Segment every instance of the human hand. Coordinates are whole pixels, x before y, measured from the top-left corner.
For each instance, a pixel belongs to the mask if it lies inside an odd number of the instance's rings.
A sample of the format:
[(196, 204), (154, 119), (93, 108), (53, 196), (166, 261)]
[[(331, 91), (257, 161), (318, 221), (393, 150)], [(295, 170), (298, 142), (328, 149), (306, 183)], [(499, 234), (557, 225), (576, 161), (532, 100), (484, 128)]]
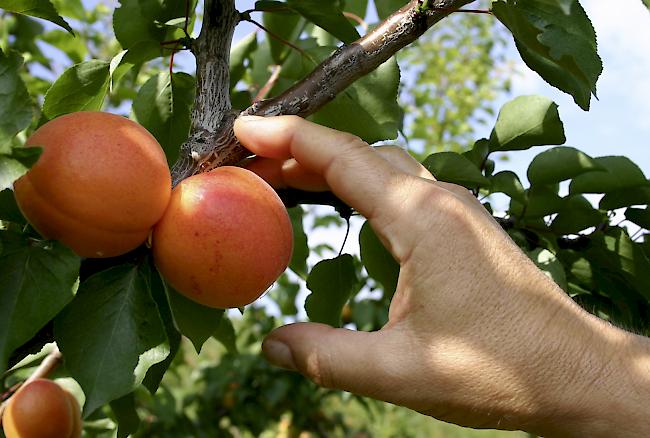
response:
[[(321, 386), (337, 388), (401, 405), (449, 422), (476, 428), (520, 429), (539, 434), (562, 436), (634, 436), (645, 424), (628, 408), (630, 382), (648, 382), (648, 348), (645, 340), (612, 327), (583, 311), (521, 252), (478, 201), (463, 187), (436, 181), (420, 164), (398, 148), (373, 149), (356, 137), (307, 122), (297, 117), (245, 118), (235, 121), (235, 133), (243, 145), (262, 158), (251, 167), (274, 185), (313, 190), (329, 189), (368, 219), (372, 227), (401, 266), (398, 287), (390, 307), (388, 324), (377, 332), (365, 333), (310, 323), (288, 325), (269, 334), (262, 347), (270, 363), (301, 372)], [(643, 364), (645, 372), (632, 368), (629, 351), (633, 351), (636, 365)], [(628, 434), (620, 423), (622, 415), (630, 427)]]

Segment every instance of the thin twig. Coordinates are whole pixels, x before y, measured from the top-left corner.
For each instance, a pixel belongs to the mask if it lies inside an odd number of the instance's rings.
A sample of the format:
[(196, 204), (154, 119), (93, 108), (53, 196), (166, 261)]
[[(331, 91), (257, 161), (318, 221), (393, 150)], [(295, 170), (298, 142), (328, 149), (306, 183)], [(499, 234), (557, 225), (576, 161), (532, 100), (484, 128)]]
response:
[(0, 406), (0, 419), (1, 419), (7, 404), (10, 399), (21, 387), (26, 385), (39, 378), (47, 378), (59, 365), (62, 361), (62, 354), (56, 345), (53, 350), (45, 358), (33, 373), (21, 384), (13, 391), (11, 396), (7, 397), (4, 402)]
[(302, 49), (294, 44), (271, 31), (260, 23), (253, 19), (248, 16), (243, 16), (242, 21), (246, 21), (252, 23), (273, 38), (277, 40), (291, 48), (297, 51), (304, 57), (308, 59), (316, 65), (317, 65), (317, 61), (310, 55)]
[[(174, 58), (179, 48), (180, 43), (183, 39), (178, 39), (172, 50), (170, 57), (170, 68), (169, 66), (170, 81), (173, 75)], [(185, 20), (183, 30), (186, 38), (189, 38), (188, 30), (189, 22), (190, 4), (190, 0), (186, 0), (185, 5)]]
[(480, 14), (483, 14), (492, 15), (492, 11), (488, 10), (476, 9), (459, 9), (453, 12), (469, 13)]
[(347, 224), (345, 236), (339, 252), (338, 255), (339, 258), (342, 255), (343, 251), (348, 239), (351, 227), (350, 218), (347, 218), (345, 219)]
[(362, 18), (355, 14), (350, 12), (343, 12), (343, 15), (348, 18), (351, 19), (356, 22), (362, 27), (365, 32), (367, 32), (369, 27), (368, 23)]
[(280, 65), (273, 66), (273, 70), (271, 75), (264, 86), (258, 92), (253, 101), (253, 102), (257, 102), (262, 100), (266, 98), (277, 82), (278, 78), (279, 79), (282, 66)]

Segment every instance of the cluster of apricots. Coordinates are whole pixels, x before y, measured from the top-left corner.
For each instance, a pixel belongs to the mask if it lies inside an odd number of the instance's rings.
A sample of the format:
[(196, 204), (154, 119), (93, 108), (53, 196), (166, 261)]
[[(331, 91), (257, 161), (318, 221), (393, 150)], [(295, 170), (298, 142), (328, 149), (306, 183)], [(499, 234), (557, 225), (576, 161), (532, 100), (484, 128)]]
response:
[(80, 438), (82, 431), (82, 423), (80, 406), (74, 396), (54, 382), (46, 379), (36, 379), (23, 385), (9, 400), (2, 418), (2, 424), (4, 432), (7, 438)]
[(95, 258), (120, 256), (143, 244), (151, 234), (154, 259), (161, 274), (171, 286), (194, 301), (215, 308), (241, 307), (257, 299), (285, 269), (290, 259), (293, 245), (291, 223), (283, 203), (272, 188), (253, 172), (237, 167), (223, 167), (187, 178), (172, 190), (171, 178), (164, 152), (156, 140), (145, 128), (123, 117), (103, 112), (78, 112), (59, 117), (43, 125), (30, 136), (25, 145), (44, 148), (40, 158), (27, 174), (15, 182), (14, 190), (19, 207), (32, 226), (46, 238), (61, 241), (82, 257)]

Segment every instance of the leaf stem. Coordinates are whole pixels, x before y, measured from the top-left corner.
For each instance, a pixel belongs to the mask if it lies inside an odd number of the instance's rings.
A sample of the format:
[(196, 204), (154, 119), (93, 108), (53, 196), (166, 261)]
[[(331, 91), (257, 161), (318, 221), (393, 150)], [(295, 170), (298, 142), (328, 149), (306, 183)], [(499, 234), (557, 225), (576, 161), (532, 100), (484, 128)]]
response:
[(304, 57), (308, 59), (315, 65), (318, 65), (315, 59), (302, 49), (289, 41), (272, 32), (266, 27), (249, 16), (243, 16), (242, 21), (250, 22), (266, 33), (273, 38), (279, 41), (283, 44), (289, 47), (298, 52)]

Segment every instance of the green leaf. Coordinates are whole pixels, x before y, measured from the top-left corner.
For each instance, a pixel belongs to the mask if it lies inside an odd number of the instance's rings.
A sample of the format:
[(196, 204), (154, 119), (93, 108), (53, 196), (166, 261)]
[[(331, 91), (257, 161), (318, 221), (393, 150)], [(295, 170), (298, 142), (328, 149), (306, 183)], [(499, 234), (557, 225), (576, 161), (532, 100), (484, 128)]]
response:
[(81, 0), (51, 0), (54, 6), (60, 15), (68, 17), (79, 20), (85, 20), (87, 15)]
[(578, 195), (567, 198), (562, 209), (553, 221), (551, 225), (552, 231), (558, 234), (564, 235), (577, 233), (593, 226), (596, 226), (607, 221), (606, 215), (602, 212), (593, 208), (590, 202), (582, 196)]
[(118, 429), (117, 438), (124, 438), (138, 431), (141, 421), (136, 410), (136, 407), (134, 393), (130, 393), (126, 395), (110, 402), (110, 406), (116, 418), (118, 425)]
[(392, 297), (396, 290), (400, 269), (400, 267), (388, 250), (386, 250), (367, 220), (362, 227), (359, 235), (360, 255), (363, 263), (369, 276), (378, 282), (384, 288), (384, 296), (388, 298)]
[(605, 194), (605, 196), (600, 200), (599, 208), (603, 210), (614, 210), (619, 208), (637, 205), (650, 205), (650, 184), (645, 186), (640, 186), (611, 191)]
[(607, 193), (618, 190), (624, 189), (628, 189), (641, 186), (647, 186), (648, 182), (643, 173), (638, 166), (626, 157), (618, 156), (595, 157), (594, 161), (605, 170), (600, 171), (585, 173), (574, 178), (570, 185), (570, 194), (583, 193)]
[(566, 141), (563, 125), (558, 112), (558, 106), (550, 100), (542, 96), (520, 96), (505, 104), (500, 110), (496, 124), (490, 136), (490, 151), (524, 150), (534, 146), (545, 145), (557, 145), (562, 144)]
[(310, 252), (308, 244), (307, 236), (304, 230), (303, 223), (304, 210), (299, 206), (288, 209), (289, 216), (291, 220), (293, 232), (293, 251), (289, 267), (294, 272), (303, 277), (307, 275), (307, 259)]
[(649, 9), (650, 9), (650, 0), (642, 0), (643, 4)]
[(263, 15), (263, 24), (270, 32), (282, 39), (280, 40), (269, 36), (268, 39), (272, 58), (276, 64), (281, 65), (291, 49), (283, 40), (290, 42), (296, 40), (299, 36), (302, 26), (300, 26), (302, 20), (300, 15), (296, 13), (284, 13), (280, 14), (266, 11)]
[(490, 152), (489, 145), (489, 141), (486, 139), (480, 139), (475, 142), (472, 149), (461, 154), (468, 159), (479, 169), (483, 167), (487, 160)]
[(293, 14), (294, 12), (289, 8), (285, 2), (273, 0), (261, 0), (255, 2), (255, 6), (254, 9), (258, 11), (279, 13), (288, 14)]
[(205, 342), (217, 329), (224, 315), (224, 310), (211, 308), (204, 306), (193, 301), (176, 291), (171, 286), (166, 285), (169, 301), (173, 316), (179, 331), (191, 341), (197, 353), (200, 353), (202, 347)]
[(650, 230), (650, 211), (646, 208), (642, 209), (638, 208), (628, 208), (625, 213), (626, 219), (630, 221), (647, 230)]
[(195, 82), (193, 77), (185, 73), (176, 73), (170, 78), (168, 70), (150, 78), (140, 90), (133, 102), (133, 110), (136, 120), (150, 132), (156, 138), (163, 148), (167, 157), (168, 162), (171, 166), (178, 158), (181, 144), (188, 139), (191, 122), (191, 112), (194, 101), (195, 87)]
[(504, 193), (519, 203), (524, 204), (527, 202), (527, 198), (526, 191), (523, 186), (518, 177), (514, 172), (508, 171), (502, 171), (490, 177), (490, 193)]
[(70, 33), (74, 35), (74, 32), (67, 22), (60, 16), (52, 3), (48, 0), (0, 0), (0, 8), (10, 12), (41, 18), (47, 20), (64, 28)]
[(567, 5), (560, 2), (533, 0), (525, 1), (508, 0), (492, 2), (492, 13), (512, 32), (517, 47), (524, 62), (551, 85), (573, 96), (575, 102), (584, 110), (589, 110), (591, 94), (596, 95), (596, 83), (602, 71), (602, 62), (597, 52), (596, 34), (586, 13), (578, 1), (572, 2), (570, 14), (564, 13)]
[(303, 16), (308, 20), (327, 31), (338, 38), (346, 44), (352, 43), (360, 37), (358, 33), (354, 27), (345, 17), (334, 1), (330, 0), (287, 0), (287, 5), (292, 9)]
[(558, 185), (534, 186), (527, 190), (528, 202), (524, 216), (528, 218), (539, 218), (559, 212), (564, 206), (564, 201), (558, 194)]
[(380, 19), (384, 19), (392, 14), (409, 2), (406, 0), (375, 0), (375, 5)]
[(536, 265), (542, 271), (564, 290), (568, 289), (564, 267), (560, 261), (556, 258), (555, 254), (544, 248), (538, 248), (527, 253), (529, 257)]
[(236, 343), (236, 334), (234, 328), (230, 319), (224, 316), (221, 320), (216, 331), (214, 332), (213, 337), (217, 340), (226, 348), (229, 353), (236, 354), (238, 351)]
[(366, 16), (368, 7), (368, 0), (345, 0), (342, 8), (344, 12), (351, 13), (363, 19)]
[(341, 326), (341, 311), (348, 300), (358, 281), (353, 257), (347, 253), (336, 258), (324, 260), (315, 265), (309, 275), (307, 282), (307, 287), (312, 293), (306, 298), (305, 309), (311, 321), (323, 323), (336, 327)]
[(173, 40), (183, 36), (182, 30), (165, 26), (160, 24), (181, 17), (185, 17), (185, 1), (135, 0), (120, 0), (120, 7), (115, 9), (113, 16), (113, 27), (116, 38), (124, 49), (133, 50), (133, 58), (129, 60), (135, 64), (163, 55), (160, 42), (167, 40)]
[(573, 4), (576, 0), (535, 0), (541, 4), (545, 4), (553, 7), (560, 8), (562, 12), (566, 15), (570, 15)]
[(9, 189), (4, 190), (0, 191), (0, 221), (5, 221), (12, 222), (23, 225), (27, 223), (18, 206), (13, 191)]
[(109, 63), (97, 60), (92, 60), (72, 66), (63, 73), (46, 93), (43, 108), (44, 115), (51, 120), (58, 116), (79, 111), (101, 110), (110, 82)]
[(74, 296), (76, 289), (80, 260), (73, 252), (57, 242), (47, 242), (35, 241), (11, 232), (0, 231), (0, 375), (6, 368), (8, 358), (12, 351), (33, 337), (42, 327), (59, 313)]
[(623, 276), (628, 283), (634, 288), (639, 295), (650, 301), (650, 263), (642, 248), (631, 240), (625, 230), (619, 227), (612, 227), (605, 232), (597, 233), (591, 236), (591, 244), (585, 253), (590, 261), (597, 263), (599, 267), (596, 272), (608, 273)]
[(26, 148), (18, 147), (11, 150), (9, 154), (0, 153), (0, 190), (4, 190), (12, 187), (14, 181), (16, 180), (26, 173), (31, 166), (38, 160), (42, 152), (42, 148), (38, 147), (30, 147)]
[(489, 186), (489, 181), (473, 163), (464, 156), (454, 152), (441, 152), (433, 154), (426, 158), (422, 164), (433, 174), (435, 178), (441, 181), (462, 185), (469, 188), (474, 188), (478, 186)]
[(156, 364), (149, 368), (142, 383), (149, 391), (152, 395), (155, 394), (159, 387), (164, 375), (169, 368), (180, 347), (181, 339), (181, 335), (176, 326), (163, 280), (153, 265), (153, 260), (149, 257), (149, 262), (152, 270), (151, 283), (151, 294), (153, 299), (156, 303), (162, 321), (164, 325), (167, 338), (169, 342), (170, 353), (165, 360)]
[(594, 159), (582, 152), (572, 147), (555, 147), (539, 154), (534, 158), (528, 168), (527, 176), (532, 185), (539, 185), (556, 183), (573, 178), (584, 173), (596, 170), (605, 170)]
[(400, 72), (395, 58), (391, 58), (375, 70), (354, 83), (310, 118), (312, 121), (332, 128), (349, 132), (358, 136), (370, 144), (385, 140), (397, 138), (398, 132), (403, 115), (397, 101), (400, 79)]
[(129, 265), (120, 265), (98, 273), (82, 283), (75, 299), (55, 320), (55, 338), (66, 360), (66, 368), (82, 387), (87, 398), (83, 414), (88, 415), (106, 403), (124, 396), (139, 386), (152, 365), (162, 362), (170, 354), (169, 345), (157, 306), (151, 295), (151, 271), (147, 262), (139, 266)]
[(243, 77), (247, 70), (245, 63), (247, 59), (252, 63), (251, 54), (254, 53), (258, 46), (256, 32), (253, 32), (247, 36), (243, 38), (235, 45), (233, 47), (230, 54), (230, 74), (231, 88), (235, 86)]
[(14, 138), (16, 134), (28, 127), (33, 117), (33, 112), (32, 103), (26, 87), (19, 74), (23, 66), (23, 58), (18, 54), (10, 51), (7, 55), (0, 51), (0, 153), (7, 153), (9, 148), (8, 143)]

